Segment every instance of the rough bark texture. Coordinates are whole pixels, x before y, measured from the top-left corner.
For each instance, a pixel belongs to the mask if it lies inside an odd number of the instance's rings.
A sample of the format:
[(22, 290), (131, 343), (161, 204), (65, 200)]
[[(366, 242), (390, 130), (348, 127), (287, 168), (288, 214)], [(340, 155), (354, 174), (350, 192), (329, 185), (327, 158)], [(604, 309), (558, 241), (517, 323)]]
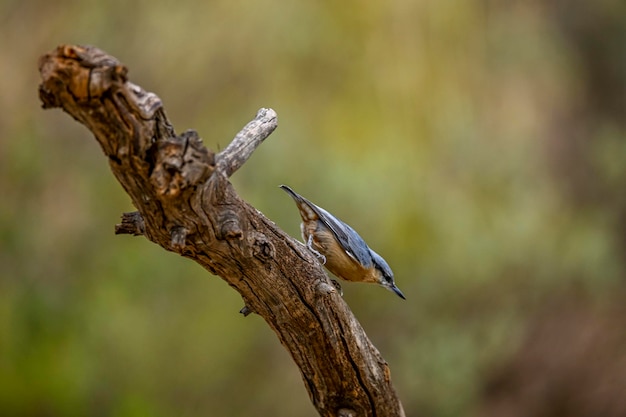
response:
[(42, 78), (39, 92), (44, 108), (61, 108), (92, 131), (108, 159), (111, 170), (131, 198), (138, 212), (125, 213), (115, 232), (144, 236), (164, 248), (196, 261), (212, 273), (221, 277), (241, 295), (245, 303), (244, 313), (254, 312), (264, 318), (293, 358), (300, 370), (313, 404), (322, 416), (405, 416), (392, 384), (388, 366), (327, 277), (321, 265), (303, 245), (286, 234), (259, 212), (238, 197), (228, 179), (246, 161), (254, 150), (277, 126), (277, 115), (272, 109), (261, 109), (256, 116), (235, 138), (225, 150), (217, 154), (207, 150), (193, 129), (177, 135), (167, 119), (159, 98), (128, 81), (126, 68), (114, 58), (93, 47), (61, 46), (41, 58), (39, 67)]

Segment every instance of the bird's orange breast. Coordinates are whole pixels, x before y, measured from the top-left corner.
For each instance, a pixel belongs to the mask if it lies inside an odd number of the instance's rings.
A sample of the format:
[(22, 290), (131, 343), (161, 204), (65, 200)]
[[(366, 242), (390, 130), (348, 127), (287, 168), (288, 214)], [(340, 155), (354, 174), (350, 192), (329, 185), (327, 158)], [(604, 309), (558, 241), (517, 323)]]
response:
[(321, 222), (307, 222), (302, 225), (302, 232), (305, 242), (307, 242), (310, 234), (313, 234), (312, 247), (326, 257), (325, 267), (332, 273), (338, 277), (348, 281), (357, 282), (367, 282), (374, 283), (378, 282), (374, 267), (366, 268), (351, 256), (346, 253), (337, 240), (332, 232)]

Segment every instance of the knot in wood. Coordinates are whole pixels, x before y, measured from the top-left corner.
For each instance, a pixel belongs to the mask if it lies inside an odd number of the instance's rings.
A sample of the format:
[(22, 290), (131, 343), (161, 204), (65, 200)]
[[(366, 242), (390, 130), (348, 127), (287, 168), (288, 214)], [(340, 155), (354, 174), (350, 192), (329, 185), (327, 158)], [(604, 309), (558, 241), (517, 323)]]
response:
[(192, 130), (188, 130), (179, 136), (159, 141), (155, 144), (156, 148), (156, 153), (154, 157), (154, 167), (150, 179), (155, 188), (158, 195), (170, 197), (178, 197), (184, 189), (191, 188), (204, 182), (213, 172), (215, 163), (213, 153), (206, 149), (196, 132)]
[(354, 410), (346, 408), (340, 408), (337, 413), (337, 417), (357, 417), (357, 412)]
[(127, 81), (126, 84), (125, 94), (128, 103), (139, 115), (141, 119), (148, 120), (155, 118), (157, 111), (162, 109), (162, 103), (160, 98), (156, 94), (146, 91), (139, 86)]
[(316, 288), (318, 292), (324, 295), (329, 295), (333, 293), (339, 293), (339, 295), (343, 295), (343, 291), (340, 284), (335, 280), (331, 280), (331, 281), (333, 285), (328, 284), (328, 283), (323, 280), (319, 280), (317, 284)]
[(219, 234), (216, 236), (220, 239), (226, 239), (231, 240), (235, 239), (239, 240), (243, 238), (243, 232), (241, 228), (239, 215), (236, 210), (228, 208), (221, 208), (217, 215), (217, 219), (219, 227)]
[(253, 249), (253, 255), (258, 258), (264, 260), (273, 259), (275, 255), (275, 249), (273, 244), (268, 240), (266, 236), (262, 234), (257, 232), (252, 232), (250, 236)]

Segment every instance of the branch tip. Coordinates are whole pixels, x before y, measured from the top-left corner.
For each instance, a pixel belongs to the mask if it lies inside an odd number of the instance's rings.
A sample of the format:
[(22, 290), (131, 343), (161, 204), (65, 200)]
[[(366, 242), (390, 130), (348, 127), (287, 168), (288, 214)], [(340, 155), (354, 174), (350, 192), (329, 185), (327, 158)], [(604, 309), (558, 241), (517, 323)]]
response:
[(277, 127), (277, 114), (273, 109), (267, 108), (261, 108), (257, 113), (255, 118), (244, 127), (224, 150), (217, 155), (217, 169), (225, 175), (229, 177), (247, 161), (254, 151)]
[(246, 317), (253, 312), (251, 308), (246, 305), (238, 312), (240, 313), (245, 317)]
[(177, 226), (172, 228), (170, 232), (171, 238), (171, 245), (175, 250), (180, 251), (185, 248), (186, 244), (186, 238), (188, 233), (187, 229), (181, 226)]
[(139, 212), (135, 211), (136, 212), (131, 212), (123, 213), (121, 219), (123, 221), (115, 226), (115, 234), (129, 234), (135, 236), (139, 236), (145, 234), (145, 224), (143, 218)]

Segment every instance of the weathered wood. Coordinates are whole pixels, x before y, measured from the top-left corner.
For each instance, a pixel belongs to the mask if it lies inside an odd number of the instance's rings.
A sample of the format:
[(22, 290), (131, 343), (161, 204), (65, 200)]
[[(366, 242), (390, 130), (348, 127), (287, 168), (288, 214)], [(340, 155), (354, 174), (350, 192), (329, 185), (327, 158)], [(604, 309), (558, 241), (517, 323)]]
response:
[(116, 232), (143, 236), (164, 248), (196, 261), (212, 273), (221, 277), (241, 295), (245, 304), (243, 314), (255, 313), (261, 316), (275, 332), (298, 366), (313, 403), (322, 416), (403, 416), (404, 412), (392, 385), (388, 366), (327, 277), (321, 265), (303, 245), (286, 234), (259, 212), (238, 197), (228, 179), (246, 161), (254, 150), (277, 126), (277, 115), (272, 109), (261, 109), (255, 118), (240, 132), (226, 149), (217, 155), (205, 148), (196, 132), (191, 130), (177, 135), (168, 120), (159, 98), (128, 81), (127, 69), (114, 58), (94, 47), (60, 46), (40, 59), (42, 82), (39, 91), (44, 108), (60, 107), (92, 131), (108, 159), (110, 169), (131, 198), (138, 212), (125, 214)]

